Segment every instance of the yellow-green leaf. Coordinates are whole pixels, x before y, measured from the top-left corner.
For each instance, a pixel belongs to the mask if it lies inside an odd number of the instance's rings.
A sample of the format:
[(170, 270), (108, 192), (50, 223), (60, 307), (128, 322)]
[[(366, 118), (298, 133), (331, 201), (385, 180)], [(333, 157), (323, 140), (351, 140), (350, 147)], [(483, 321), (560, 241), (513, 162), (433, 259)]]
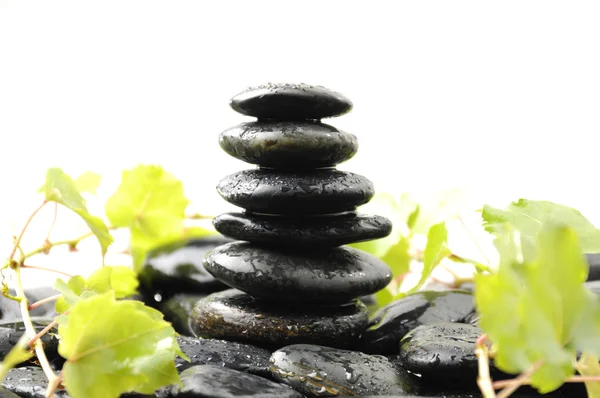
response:
[(167, 385), (180, 383), (174, 360), (176, 355), (189, 359), (181, 352), (176, 339), (176, 334), (170, 323), (162, 320), (162, 314), (138, 301), (115, 299), (113, 291), (108, 292), (77, 302), (71, 309), (66, 323), (64, 317), (59, 324), (59, 334), (61, 338), (58, 349), (60, 355), (67, 360), (63, 368), (63, 383), (72, 398), (116, 398), (127, 392), (150, 394), (159, 388)]
[(425, 282), (429, 277), (435, 268), (444, 258), (448, 257), (451, 253), (447, 245), (447, 229), (444, 221), (430, 227), (427, 237), (427, 241), (423, 257), (423, 268), (419, 282), (408, 292), (411, 293), (417, 291)]
[(87, 192), (87, 193), (96, 194), (96, 191), (100, 184), (102, 178), (99, 174), (92, 172), (88, 171), (76, 178), (74, 182), (77, 189), (80, 193)]
[(0, 381), (4, 381), (5, 378), (8, 372), (17, 365), (26, 361), (33, 357), (33, 353), (29, 350), (28, 351), (27, 343), (29, 339), (27, 335), (23, 334), (16, 344), (8, 353), (0, 364)]

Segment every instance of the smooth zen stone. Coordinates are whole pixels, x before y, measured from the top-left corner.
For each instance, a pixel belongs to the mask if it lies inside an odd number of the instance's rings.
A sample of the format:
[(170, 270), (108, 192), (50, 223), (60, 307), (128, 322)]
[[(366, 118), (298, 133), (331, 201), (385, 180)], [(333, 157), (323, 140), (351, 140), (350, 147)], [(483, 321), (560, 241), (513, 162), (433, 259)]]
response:
[(175, 361), (178, 373), (192, 366), (209, 364), (233, 369), (269, 378), (271, 377), (269, 359), (272, 352), (252, 345), (216, 339), (211, 339), (193, 338), (180, 336), (176, 338), (183, 353), (190, 357), (191, 363), (179, 357), (175, 357)]
[(284, 347), (274, 352), (271, 357), (271, 371), (275, 379), (285, 383), (308, 396), (331, 397), (335, 396), (378, 395), (397, 395), (401, 396), (413, 388), (408, 375), (392, 364), (387, 358), (380, 356), (368, 355), (361, 352), (343, 350), (317, 345), (298, 344)]
[(251, 87), (233, 97), (230, 101), (230, 105), (236, 112), (261, 119), (293, 120), (317, 119), (340, 116), (349, 112), (353, 105), (351, 101), (341, 94), (321, 86), (316, 86), (304, 84), (288, 84), (284, 83), (276, 84), (269, 83), (255, 87)]
[(352, 134), (341, 131), (330, 125), (312, 122), (249, 122), (237, 125), (221, 133), (219, 140), (220, 147), (228, 154), (245, 162), (271, 168), (301, 170), (335, 166), (353, 157), (358, 149), (358, 142), (356, 137)]
[(211, 294), (197, 303), (190, 323), (193, 331), (198, 337), (221, 339), (248, 343), (267, 348), (277, 349), (286, 345), (299, 343), (318, 344), (341, 348), (354, 347), (360, 334), (366, 328), (368, 320), (366, 307), (357, 300), (344, 306), (312, 306), (289, 303), (284, 304), (255, 298), (235, 289)]
[(197, 365), (184, 370), (180, 375), (182, 386), (173, 386), (171, 396), (178, 397), (238, 398), (252, 397), (263, 398), (304, 398), (301, 394), (286, 385), (277, 383), (259, 376), (242, 372), (225, 367), (221, 367), (213, 365)]
[(226, 284), (256, 297), (291, 302), (329, 304), (346, 303), (360, 296), (376, 292), (384, 288), (391, 281), (392, 273), (387, 264), (371, 254), (347, 246), (318, 250), (296, 250), (273, 247), (255, 246), (246, 242), (233, 242), (216, 248), (205, 257), (204, 265), (208, 272)]
[(475, 353), (475, 345), (478, 338), (483, 334), (482, 330), (475, 326), (464, 324), (443, 322), (418, 326), (405, 335), (400, 342), (400, 350), (399, 359), (402, 366), (411, 372), (419, 374), (425, 381), (429, 380), (455, 386), (460, 383), (466, 387), (476, 387), (476, 380), (478, 373), (478, 362)]
[(455, 290), (456, 291), (419, 291), (391, 303), (379, 310), (369, 322), (369, 328), (362, 334), (360, 343), (361, 351), (374, 354), (390, 355), (399, 353), (399, 342), (409, 331), (423, 324), (442, 322), (464, 323), (466, 317), (475, 311), (474, 299), (471, 292)]
[(374, 187), (371, 181), (360, 175), (348, 172), (324, 169), (320, 170), (301, 172), (285, 172), (273, 170), (245, 170), (230, 175), (221, 180), (217, 187), (217, 191), (224, 199), (232, 204), (253, 212), (269, 214), (294, 215), (321, 214), (339, 213), (352, 210), (370, 201), (374, 194)]
[(186, 292), (195, 294), (208, 293), (226, 289), (227, 287), (210, 275), (203, 267), (202, 261), (207, 252), (218, 246), (233, 241), (218, 235), (201, 238), (186, 240), (162, 246), (154, 249), (147, 255), (139, 275), (140, 289), (146, 297), (146, 301), (150, 301), (153, 296), (160, 295), (159, 302), (167, 299), (174, 294)]
[(164, 315), (164, 320), (171, 323), (176, 332), (185, 336), (193, 336), (193, 333), (190, 328), (189, 324), (189, 320), (194, 307), (197, 302), (198, 301), (207, 295), (201, 294), (180, 293), (182, 294), (177, 294), (160, 304), (159, 309)]
[[(8, 371), (6, 377), (2, 383), (3, 387), (21, 397), (30, 398), (42, 398), (46, 397), (46, 390), (48, 386), (48, 381), (41, 367), (33, 366), (28, 366), (26, 367), (14, 368)], [(65, 389), (57, 389), (54, 394), (54, 398), (68, 398), (69, 396)]]
[(382, 216), (357, 214), (355, 213), (331, 216), (299, 217), (289, 217), (258, 215), (250, 213), (225, 213), (216, 217), (213, 221), (213, 225), (218, 232), (233, 239), (248, 241), (254, 243), (263, 243), (276, 244), (280, 246), (303, 247), (334, 247), (359, 242), (373, 240), (385, 237), (391, 233), (392, 225), (390, 220)]
[(585, 254), (589, 267), (588, 278), (587, 276), (587, 281), (593, 281), (600, 280), (600, 253), (589, 253)]

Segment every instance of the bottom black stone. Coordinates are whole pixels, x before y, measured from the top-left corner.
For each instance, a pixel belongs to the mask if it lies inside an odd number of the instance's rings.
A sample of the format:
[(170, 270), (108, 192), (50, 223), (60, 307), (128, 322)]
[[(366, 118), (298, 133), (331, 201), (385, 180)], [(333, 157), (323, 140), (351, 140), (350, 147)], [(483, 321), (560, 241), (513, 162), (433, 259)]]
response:
[(221, 339), (248, 343), (267, 348), (277, 349), (290, 344), (316, 344), (340, 348), (354, 348), (360, 334), (367, 326), (368, 318), (366, 306), (358, 300), (339, 306), (307, 306), (289, 303), (283, 304), (257, 299), (235, 289), (228, 290), (212, 294), (197, 302), (190, 320), (190, 326), (195, 335), (199, 337)]

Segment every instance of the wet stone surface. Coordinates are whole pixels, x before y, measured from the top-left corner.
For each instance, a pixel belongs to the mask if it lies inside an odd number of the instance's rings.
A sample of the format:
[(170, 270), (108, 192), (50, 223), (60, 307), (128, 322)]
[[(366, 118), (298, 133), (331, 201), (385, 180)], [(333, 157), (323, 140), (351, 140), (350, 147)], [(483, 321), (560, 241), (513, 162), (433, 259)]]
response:
[(339, 247), (320, 250), (296, 250), (255, 246), (246, 242), (233, 242), (214, 249), (205, 259), (205, 268), (214, 276), (225, 283), (256, 297), (284, 301), (292, 301), (302, 303), (335, 304), (347, 303), (351, 300), (383, 289), (391, 280), (392, 274), (388, 265), (370, 254), (350, 247)]
[(312, 306), (300, 304), (272, 302), (254, 298), (234, 288), (226, 291), (215, 293), (199, 301), (194, 309), (191, 322), (191, 327), (196, 336), (243, 342), (271, 349), (281, 348), (286, 345), (298, 343), (319, 344), (342, 348), (354, 347), (361, 332), (366, 328), (368, 320), (366, 306), (357, 300), (344, 306)]
[(400, 342), (400, 353), (398, 357), (399, 363), (407, 370), (422, 375), (423, 379), (430, 379), (450, 385), (458, 383), (466, 383), (476, 389), (476, 378), (478, 373), (477, 360), (475, 353), (475, 345), (478, 338), (483, 332), (477, 327), (470, 325), (444, 322), (440, 323), (422, 325), (410, 331)]
[(254, 243), (272, 244), (282, 246), (307, 248), (324, 247), (332, 247), (376, 239), (383, 238), (389, 235), (392, 229), (392, 224), (390, 220), (382, 216), (351, 213), (342, 215), (328, 216), (319, 216), (291, 217), (260, 215), (245, 212), (243, 213), (225, 213), (218, 216), (213, 220), (213, 225), (218, 232), (233, 239), (247, 241)]
[(170, 396), (183, 397), (235, 398), (249, 397), (272, 398), (303, 398), (302, 394), (283, 384), (278, 383), (256, 375), (241, 372), (230, 368), (211, 365), (197, 365), (184, 370), (180, 375), (183, 386), (180, 388), (173, 385)]
[(324, 214), (339, 213), (347, 211), (354, 211), (356, 207), (367, 203), (374, 196), (374, 186), (370, 180), (358, 174), (342, 171), (325, 169), (301, 172), (287, 172), (262, 169), (258, 170), (246, 170), (234, 173), (222, 179), (218, 185), (217, 190), (221, 197), (232, 204), (256, 213), (291, 215)]
[(439, 322), (464, 323), (467, 316), (471, 315), (475, 311), (474, 300), (471, 292), (456, 290), (452, 291), (422, 291), (409, 295), (390, 304), (378, 311), (370, 320), (368, 329), (361, 335), (360, 350), (368, 353), (386, 355), (398, 354), (400, 340), (411, 330), (420, 325)]
[(269, 370), (269, 359), (272, 352), (256, 346), (229, 341), (213, 339), (191, 338), (181, 336), (177, 338), (180, 347), (184, 353), (190, 358), (191, 363), (179, 357), (175, 359), (177, 370), (180, 372), (192, 366), (199, 365), (215, 365), (221, 367), (225, 367), (270, 378), (271, 374)]
[(340, 116), (349, 112), (352, 108), (352, 103), (348, 98), (341, 94), (321, 86), (302, 84), (276, 83), (269, 83), (255, 87), (251, 87), (236, 95), (230, 101), (230, 105), (236, 112), (261, 119), (272, 119), (289, 121), (296, 120), (317, 119)]
[(226, 289), (228, 287), (216, 280), (203, 268), (202, 261), (207, 252), (220, 245), (231, 242), (232, 240), (218, 235), (202, 238), (187, 240), (163, 246), (153, 250), (148, 255), (139, 274), (140, 290), (149, 302), (156, 295), (160, 295), (164, 301), (176, 293), (190, 292), (194, 294), (209, 293)]
[[(3, 320), (0, 324), (0, 362), (18, 342), (21, 337), (26, 332), (24, 322), (20, 320)], [(59, 329), (55, 326), (50, 332), (45, 334), (41, 339), (44, 347), (44, 351), (52, 367), (56, 369), (60, 369), (64, 363), (64, 359), (58, 354), (58, 338), (55, 336)], [(32, 317), (32, 322), (36, 332), (40, 332), (44, 329), (51, 323), (53, 319), (48, 317)], [(18, 365), (19, 366), (33, 365), (34, 358)]]
[(271, 357), (271, 371), (275, 379), (288, 384), (308, 396), (325, 396), (388, 395), (403, 394), (414, 389), (409, 375), (392, 364), (386, 357), (369, 355), (360, 352), (337, 349), (315, 345), (298, 344), (285, 347), (274, 352)]
[(165, 320), (172, 323), (174, 329), (178, 333), (185, 336), (193, 336), (193, 333), (190, 328), (189, 321), (194, 307), (197, 301), (207, 296), (204, 294), (200, 294), (180, 293), (182, 294), (177, 294), (165, 301), (160, 303), (159, 309), (164, 315)]
[[(3, 387), (21, 397), (28, 398), (44, 398), (46, 395), (46, 390), (48, 385), (47, 378), (40, 367), (32, 366), (25, 366), (27, 367), (14, 368), (9, 371), (5, 379), (2, 383)], [(69, 396), (65, 390), (57, 390), (54, 395), (55, 398), (65, 398)]]
[(219, 144), (224, 151), (230, 155), (245, 162), (271, 168), (299, 170), (334, 166), (351, 158), (355, 155), (358, 149), (358, 142), (356, 137), (352, 134), (341, 131), (330, 125), (312, 122), (250, 122), (240, 124), (225, 131), (219, 136)]

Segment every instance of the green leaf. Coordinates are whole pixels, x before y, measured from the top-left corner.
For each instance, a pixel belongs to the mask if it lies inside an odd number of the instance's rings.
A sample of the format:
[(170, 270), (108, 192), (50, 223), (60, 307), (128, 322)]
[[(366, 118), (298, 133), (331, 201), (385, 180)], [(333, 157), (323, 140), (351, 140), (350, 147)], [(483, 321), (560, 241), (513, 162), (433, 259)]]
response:
[[(582, 376), (600, 378), (600, 365), (598, 356), (586, 353), (583, 353), (577, 364), (577, 369)], [(585, 382), (588, 398), (600, 398), (600, 382), (596, 381), (590, 381)]]
[(488, 275), (476, 274), (475, 302), (478, 311), (481, 316), (480, 325), (496, 347), (495, 365), (507, 373), (520, 373), (539, 366), (532, 376), (532, 385), (542, 393), (550, 392), (561, 386), (566, 378), (574, 374), (575, 352), (589, 352), (595, 355), (600, 354), (600, 300), (584, 286), (589, 266), (581, 252), (578, 235), (575, 228), (549, 223), (540, 228), (534, 253), (529, 259), (519, 255), (519, 250), (509, 246), (511, 241), (515, 247), (519, 245), (518, 232), (505, 227), (501, 245), (497, 245), (501, 260), (497, 273)]
[(29, 341), (29, 337), (25, 334), (23, 334), (16, 344), (8, 353), (0, 364), (0, 382), (5, 380), (5, 378), (8, 372), (17, 365), (22, 363), (28, 360), (33, 357), (32, 351), (28, 350), (27, 343)]
[(139, 285), (136, 273), (130, 268), (122, 266), (104, 266), (96, 271), (86, 280), (81, 276), (77, 275), (70, 278), (69, 282), (65, 283), (62, 279), (58, 279), (55, 284), (55, 288), (60, 291), (63, 295), (56, 300), (55, 308), (58, 314), (62, 314), (76, 303), (83, 299), (107, 292), (112, 291), (116, 298), (122, 298), (130, 296), (136, 293)]
[(451, 254), (447, 244), (447, 234), (448, 234), (445, 222), (441, 222), (430, 227), (427, 237), (427, 243), (424, 250), (423, 261), (423, 268), (419, 282), (408, 292), (410, 293), (417, 291), (425, 282), (437, 265), (445, 258)]
[(407, 221), (407, 225), (410, 230), (414, 229), (415, 226), (417, 221), (420, 214), (421, 208), (419, 205), (416, 205), (415, 209), (412, 211), (408, 217)]
[(85, 192), (93, 194), (96, 194), (96, 191), (100, 184), (102, 177), (98, 174), (90, 171), (84, 173), (74, 180), (77, 191), (81, 193)]
[(79, 215), (85, 221), (100, 243), (103, 257), (106, 253), (107, 249), (113, 241), (106, 225), (100, 218), (93, 216), (88, 212), (85, 201), (78, 190), (74, 181), (59, 168), (51, 168), (47, 170), (46, 181), (43, 190), (47, 201), (52, 201), (60, 204), (70, 209)]
[(539, 201), (520, 199), (516, 202), (512, 202), (506, 209), (499, 209), (486, 205), (483, 210), (482, 215), (484, 222), (484, 228), (494, 235), (500, 225), (507, 222), (511, 224), (520, 232), (523, 254), (527, 259), (535, 252), (535, 240), (542, 226), (550, 222), (565, 224), (573, 228), (579, 236), (581, 248), (584, 253), (600, 253), (600, 231), (578, 211), (573, 208), (547, 201)]
[(181, 351), (176, 340), (176, 334), (170, 323), (163, 320), (160, 312), (144, 305), (140, 301), (125, 300), (117, 301), (112, 291), (76, 303), (71, 309), (66, 323), (59, 323), (60, 344), (58, 348), (59, 354), (67, 360), (63, 368), (63, 383), (72, 398), (116, 398), (127, 392), (150, 394), (159, 388), (168, 385), (181, 383), (174, 362), (176, 354), (189, 360)]
[(141, 266), (147, 250), (165, 241), (181, 235), (183, 230), (183, 222), (185, 215), (185, 210), (189, 202), (184, 195), (183, 184), (171, 174), (167, 172), (160, 166), (148, 165), (141, 165), (123, 172), (121, 183), (116, 191), (108, 200), (105, 206), (106, 215), (114, 226), (129, 228), (131, 233), (131, 249), (134, 262), (134, 268), (137, 272)]

